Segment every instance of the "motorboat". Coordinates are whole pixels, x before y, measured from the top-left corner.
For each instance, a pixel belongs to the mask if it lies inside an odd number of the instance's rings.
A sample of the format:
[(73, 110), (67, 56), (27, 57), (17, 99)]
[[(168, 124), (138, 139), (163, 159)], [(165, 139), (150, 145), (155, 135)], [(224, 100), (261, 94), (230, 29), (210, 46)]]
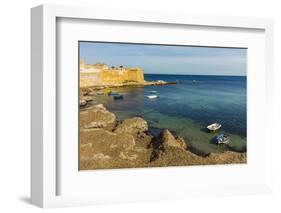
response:
[(157, 95), (148, 95), (147, 97), (150, 99), (154, 99), (158, 97)]
[(217, 137), (216, 135), (216, 140), (217, 144), (228, 144), (230, 141), (230, 139), (228, 135), (226, 134), (224, 133), (226, 132), (224, 132), (220, 133)]
[(123, 95), (121, 95), (117, 94), (119, 95), (114, 95), (113, 98), (115, 100), (120, 100), (124, 99)]
[(207, 128), (209, 131), (215, 131), (221, 128), (222, 125), (219, 123), (215, 123), (208, 125)]

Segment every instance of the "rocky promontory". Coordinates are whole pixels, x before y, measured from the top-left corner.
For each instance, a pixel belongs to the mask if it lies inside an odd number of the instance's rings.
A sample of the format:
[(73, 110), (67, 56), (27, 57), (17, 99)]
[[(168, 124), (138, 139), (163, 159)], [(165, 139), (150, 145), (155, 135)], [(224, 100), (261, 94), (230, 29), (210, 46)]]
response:
[(195, 154), (191, 152), (184, 139), (173, 134), (167, 129), (162, 130), (160, 136), (154, 136), (150, 133), (148, 124), (142, 117), (134, 117), (118, 121), (115, 115), (107, 110), (103, 105), (99, 104), (91, 107), (80, 110), (80, 170), (101, 169), (126, 168), (155, 167), (172, 166), (199, 165), (221, 164), (236, 163), (246, 163), (246, 153), (240, 153), (228, 151), (221, 153), (212, 153), (204, 157)]

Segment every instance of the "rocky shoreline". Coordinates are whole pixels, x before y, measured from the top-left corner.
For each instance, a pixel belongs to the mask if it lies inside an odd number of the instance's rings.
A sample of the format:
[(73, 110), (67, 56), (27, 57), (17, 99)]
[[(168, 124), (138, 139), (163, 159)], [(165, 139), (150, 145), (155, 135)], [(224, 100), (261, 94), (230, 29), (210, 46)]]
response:
[(103, 84), (92, 86), (81, 86), (80, 89), (85, 90), (90, 89), (88, 88), (95, 90), (99, 90), (107, 88), (112, 88), (127, 87), (125, 86), (132, 87), (136, 87), (153, 86), (159, 86), (164, 85), (175, 84), (178, 82), (168, 82), (160, 80), (156, 80), (158, 81), (152, 81), (136, 82), (132, 82), (118, 83), (112, 84), (106, 85), (108, 84)]
[[(203, 157), (193, 153), (186, 144), (183, 138), (176, 136), (167, 129), (162, 130), (158, 136), (152, 135), (147, 122), (142, 117), (134, 117), (126, 119), (122, 121), (118, 121), (113, 113), (108, 111), (102, 104), (92, 106), (80, 110), (80, 170), (102, 169), (125, 168), (161, 167), (172, 166), (201, 165), (240, 163), (246, 163), (246, 153), (241, 153), (228, 151), (221, 153), (212, 153)], [(80, 96), (80, 106), (83, 99), (86, 103), (89, 96), (84, 96), (83, 90)]]
[(122, 83), (118, 84), (102, 85), (88, 86), (84, 87), (80, 87), (79, 92), (80, 90), (80, 104), (79, 102), (80, 107), (86, 107), (88, 103), (92, 101), (93, 100), (93, 96), (98, 95), (100, 91), (103, 95), (104, 95), (112, 89), (116, 88), (131, 87), (135, 87), (154, 86), (159, 86), (172, 84), (176, 84), (176, 82), (168, 82), (160, 80), (156, 81), (146, 81), (142, 83), (132, 82)]

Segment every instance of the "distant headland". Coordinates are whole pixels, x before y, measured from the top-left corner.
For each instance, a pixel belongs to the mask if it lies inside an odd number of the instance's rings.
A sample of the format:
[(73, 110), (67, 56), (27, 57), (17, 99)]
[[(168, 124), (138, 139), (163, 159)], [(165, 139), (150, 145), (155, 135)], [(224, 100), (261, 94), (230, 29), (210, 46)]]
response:
[(80, 61), (80, 88), (85, 88), (90, 87), (99, 89), (103, 87), (110, 87), (133, 86), (139, 86), (156, 85), (175, 84), (175, 82), (167, 82), (160, 80), (147, 82), (144, 78), (144, 72), (142, 68), (136, 67), (124, 67), (123, 65), (110, 67), (104, 63), (86, 64), (82, 58)]

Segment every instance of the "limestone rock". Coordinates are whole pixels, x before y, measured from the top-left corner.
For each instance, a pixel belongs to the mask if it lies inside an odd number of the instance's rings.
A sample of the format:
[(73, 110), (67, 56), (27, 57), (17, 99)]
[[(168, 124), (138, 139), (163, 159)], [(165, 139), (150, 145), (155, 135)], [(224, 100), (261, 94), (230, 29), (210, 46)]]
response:
[(80, 100), (79, 105), (80, 103), (80, 107), (83, 106), (87, 105), (87, 101), (83, 100)]
[(127, 153), (125, 153), (121, 151), (119, 155), (120, 158), (126, 160), (136, 160), (138, 156), (135, 154), (131, 154), (131, 155)]
[(116, 122), (116, 116), (112, 113), (106, 110), (105, 108), (101, 103), (100, 105), (96, 105), (84, 111), (81, 111), (80, 114), (80, 128), (103, 128), (108, 130), (112, 130), (115, 128)]
[(138, 134), (146, 132), (148, 130), (148, 126), (147, 122), (143, 119), (139, 117), (132, 117), (134, 118), (125, 119), (122, 123), (117, 126), (114, 132), (118, 133), (125, 132), (131, 134)]
[(94, 108), (103, 109), (101, 110), (106, 110), (106, 109), (103, 104), (98, 104), (94, 106)]
[(203, 165), (204, 163), (204, 158), (196, 155), (187, 150), (185, 150), (181, 148), (173, 146), (167, 146), (165, 150), (156, 152), (154, 152), (154, 159), (151, 159), (151, 161), (150, 165), (153, 166), (161, 166), (159, 167), (166, 166), (175, 166), (194, 165)]
[(212, 153), (208, 156), (205, 159), (207, 164), (218, 164), (235, 163), (246, 163), (246, 153), (241, 153), (229, 151), (225, 151), (227, 152), (219, 153)]
[(169, 130), (165, 129), (161, 134), (161, 141), (165, 150), (166, 147), (176, 147), (186, 150), (184, 149), (188, 149), (187, 148), (185, 141), (181, 138), (175, 138)]
[(128, 151), (133, 150), (135, 146), (135, 142), (133, 136), (130, 135), (125, 133), (113, 133), (103, 129), (95, 128), (93, 129), (84, 129), (80, 130), (80, 151), (86, 153), (93, 155), (103, 153), (101, 154), (106, 155), (112, 157), (116, 157), (120, 155), (120, 152), (126, 153)]
[(88, 102), (93, 101), (93, 98), (90, 96), (83, 96), (82, 95), (81, 100), (84, 101)]
[(81, 108), (80, 115), (80, 169), (99, 169), (153, 167), (164, 166), (204, 165), (235, 163), (246, 163), (247, 158), (246, 153), (240, 153), (228, 151), (223, 153), (213, 153), (203, 156), (196, 154), (191, 147), (187, 148), (185, 141), (181, 138), (173, 135), (168, 129), (157, 129), (157, 134), (152, 134), (151, 129), (148, 132), (148, 125), (146, 121), (139, 117), (135, 117), (123, 120), (120, 124), (117, 125), (116, 116), (110, 112), (101, 104), (88, 108)]
[(96, 93), (93, 91), (92, 91), (87, 94), (90, 96), (94, 96)]

